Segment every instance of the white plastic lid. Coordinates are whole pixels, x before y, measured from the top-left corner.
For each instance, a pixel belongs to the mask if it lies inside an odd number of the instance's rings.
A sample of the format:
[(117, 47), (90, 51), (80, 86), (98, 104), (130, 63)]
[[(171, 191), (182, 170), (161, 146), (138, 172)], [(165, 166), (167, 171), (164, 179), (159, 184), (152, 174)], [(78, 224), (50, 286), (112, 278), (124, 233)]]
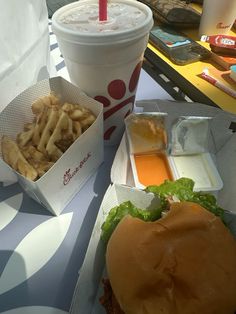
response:
[(126, 4), (130, 6), (134, 6), (145, 13), (146, 19), (142, 22), (132, 28), (128, 28), (118, 31), (110, 32), (112, 31), (97, 33), (99, 32), (89, 33), (81, 32), (78, 30), (67, 28), (63, 23), (59, 22), (60, 17), (67, 11), (73, 9), (78, 8), (86, 3), (91, 4), (97, 4), (98, 2), (91, 0), (81, 0), (69, 4), (62, 7), (55, 12), (52, 17), (52, 30), (56, 36), (60, 37), (67, 41), (84, 43), (85, 44), (96, 44), (101, 45), (109, 43), (110, 45), (115, 44), (122, 41), (123, 42), (142, 37), (149, 33), (153, 25), (153, 17), (152, 10), (146, 5), (140, 2), (131, 0), (120, 0), (114, 1), (112, 0), (107, 3), (115, 3)]

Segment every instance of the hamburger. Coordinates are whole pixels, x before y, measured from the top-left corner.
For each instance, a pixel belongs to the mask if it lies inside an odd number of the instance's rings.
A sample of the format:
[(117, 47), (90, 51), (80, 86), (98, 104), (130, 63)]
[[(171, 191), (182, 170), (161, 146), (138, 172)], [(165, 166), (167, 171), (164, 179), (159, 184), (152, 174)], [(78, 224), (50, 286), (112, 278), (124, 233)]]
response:
[(104, 280), (104, 289), (105, 293), (101, 300), (108, 313), (124, 314), (192, 314), (196, 313), (207, 314), (231, 314), (236, 313), (236, 241), (222, 220), (213, 213), (199, 204), (191, 201), (173, 201), (169, 206), (168, 211), (160, 218), (154, 221), (146, 221), (128, 214), (124, 215), (115, 228), (107, 243), (106, 254), (106, 264), (108, 279)]

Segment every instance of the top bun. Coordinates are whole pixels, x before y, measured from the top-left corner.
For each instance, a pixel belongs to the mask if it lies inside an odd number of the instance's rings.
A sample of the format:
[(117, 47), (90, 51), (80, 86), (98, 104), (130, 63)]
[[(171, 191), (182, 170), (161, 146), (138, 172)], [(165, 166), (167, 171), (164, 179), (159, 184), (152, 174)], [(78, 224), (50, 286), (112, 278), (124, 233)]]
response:
[(127, 314), (157, 314), (161, 313), (176, 314), (233, 314), (236, 310), (236, 241), (220, 219), (196, 203), (186, 202), (172, 203), (170, 210), (166, 216), (154, 222), (145, 222), (139, 219), (128, 216), (124, 217), (113, 233), (108, 243), (106, 257), (107, 271), (114, 294), (122, 310)]

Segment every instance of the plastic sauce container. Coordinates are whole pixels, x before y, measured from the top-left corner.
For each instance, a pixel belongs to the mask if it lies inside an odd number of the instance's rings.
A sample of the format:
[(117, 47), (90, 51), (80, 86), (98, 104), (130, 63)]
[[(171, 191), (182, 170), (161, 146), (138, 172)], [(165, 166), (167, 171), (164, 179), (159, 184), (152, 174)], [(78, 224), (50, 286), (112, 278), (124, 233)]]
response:
[(172, 156), (168, 156), (164, 153), (153, 153), (151, 154), (134, 154), (130, 155), (131, 166), (133, 174), (135, 186), (142, 189), (150, 185), (160, 185), (166, 180), (176, 180), (182, 177), (190, 178), (195, 182), (194, 191), (206, 191), (204, 192), (217, 191), (223, 188), (223, 183), (218, 171), (209, 153), (205, 153), (193, 155)]
[(150, 185), (158, 185), (162, 184), (166, 180), (173, 180), (173, 176), (172, 171), (169, 164), (168, 159), (165, 153), (153, 153), (149, 154), (136, 154), (130, 155), (131, 164), (133, 172), (134, 180), (136, 187), (143, 188)]
[(210, 153), (203, 153), (201, 154), (192, 155), (172, 156), (168, 157), (174, 178), (177, 179), (183, 177), (191, 178), (195, 183), (194, 187), (194, 191), (217, 191), (223, 188), (223, 182), (213, 161)]

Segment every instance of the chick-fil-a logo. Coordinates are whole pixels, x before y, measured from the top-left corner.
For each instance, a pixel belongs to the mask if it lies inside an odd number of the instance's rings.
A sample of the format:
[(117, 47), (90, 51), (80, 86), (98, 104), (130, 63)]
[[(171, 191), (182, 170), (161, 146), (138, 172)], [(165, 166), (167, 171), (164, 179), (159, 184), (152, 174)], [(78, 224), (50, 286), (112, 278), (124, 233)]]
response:
[(70, 169), (70, 168), (64, 173), (63, 180), (63, 185), (67, 185), (70, 181), (79, 171), (84, 165), (91, 156), (91, 155), (90, 151), (80, 162), (78, 166), (73, 170)]

